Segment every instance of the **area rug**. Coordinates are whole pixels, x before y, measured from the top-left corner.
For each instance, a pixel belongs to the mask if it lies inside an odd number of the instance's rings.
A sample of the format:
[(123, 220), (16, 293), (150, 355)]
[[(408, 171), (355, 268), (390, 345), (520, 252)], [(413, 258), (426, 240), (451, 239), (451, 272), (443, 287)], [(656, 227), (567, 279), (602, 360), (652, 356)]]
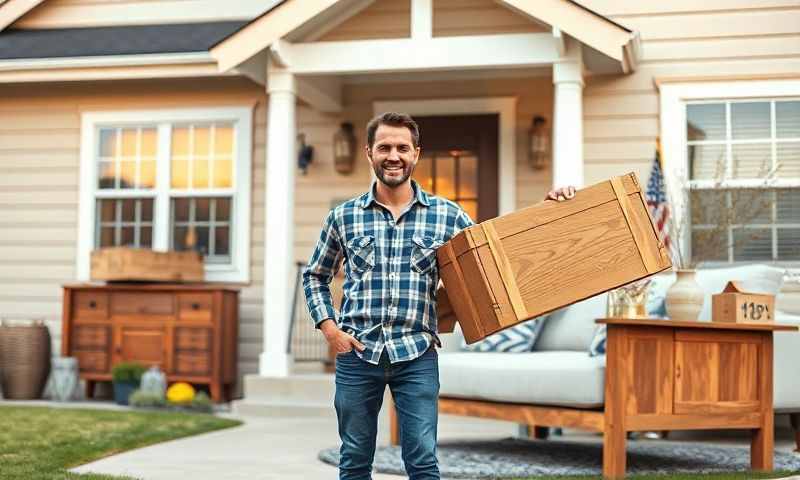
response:
[[(598, 443), (571, 442), (550, 440), (542, 441), (509, 438), (498, 440), (445, 441), (440, 443), (438, 453), (440, 472), (444, 478), (500, 479), (542, 475), (599, 475), (602, 471), (602, 445)], [(700, 443), (640, 440), (628, 442), (627, 455), (628, 473), (633, 474), (730, 472), (749, 470), (750, 463), (749, 448), (711, 445)], [(374, 467), (378, 472), (405, 475), (399, 447), (387, 446), (376, 449)], [(775, 470), (800, 471), (800, 455), (775, 451)], [(338, 448), (328, 448), (319, 453), (319, 460), (338, 466), (339, 458)]]

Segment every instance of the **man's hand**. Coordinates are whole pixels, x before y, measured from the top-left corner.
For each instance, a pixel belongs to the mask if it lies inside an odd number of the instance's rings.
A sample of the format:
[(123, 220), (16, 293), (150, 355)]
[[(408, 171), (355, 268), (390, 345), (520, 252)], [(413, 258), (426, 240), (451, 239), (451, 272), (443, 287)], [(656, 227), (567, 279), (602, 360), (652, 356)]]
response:
[(577, 189), (573, 186), (568, 186), (560, 188), (551, 190), (546, 196), (544, 200), (546, 201), (549, 200), (562, 201), (573, 198)]
[(352, 336), (340, 329), (332, 319), (326, 319), (320, 326), (321, 329), (329, 345), (338, 353), (346, 353), (351, 351), (354, 347), (360, 351), (365, 351), (365, 346)]

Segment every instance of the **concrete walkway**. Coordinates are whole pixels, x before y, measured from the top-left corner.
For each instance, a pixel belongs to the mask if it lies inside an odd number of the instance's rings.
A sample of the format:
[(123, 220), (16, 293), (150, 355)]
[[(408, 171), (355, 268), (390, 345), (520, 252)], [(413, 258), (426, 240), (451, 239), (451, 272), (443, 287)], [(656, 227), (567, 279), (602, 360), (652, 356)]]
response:
[[(318, 451), (339, 445), (335, 415), (332, 409), (330, 417), (304, 418), (241, 417), (227, 413), (221, 416), (245, 421), (243, 426), (172, 441), (116, 455), (73, 469), (77, 473), (98, 473), (129, 476), (150, 480), (173, 480), (177, 478), (196, 480), (261, 480), (271, 479), (294, 480), (327, 480), (337, 478), (337, 469), (317, 459)], [(445, 416), (441, 416), (440, 438), (494, 437), (503, 438), (515, 435), (516, 426), (510, 423)], [(379, 446), (389, 442), (388, 419), (382, 414), (379, 429)], [(384, 474), (373, 474), (373, 480), (397, 480), (404, 477)]]

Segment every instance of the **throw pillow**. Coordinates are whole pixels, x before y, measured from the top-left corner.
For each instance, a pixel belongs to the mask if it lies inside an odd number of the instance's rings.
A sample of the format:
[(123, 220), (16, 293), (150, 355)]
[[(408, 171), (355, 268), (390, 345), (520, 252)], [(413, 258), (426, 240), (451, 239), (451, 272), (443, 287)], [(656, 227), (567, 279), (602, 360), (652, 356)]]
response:
[(517, 353), (524, 353), (532, 351), (534, 345), (545, 322), (547, 316), (543, 315), (508, 328), (494, 334), (490, 335), (484, 339), (469, 345), (464, 342), (462, 344), (462, 349), (466, 351), (477, 352), (494, 352)]
[(604, 355), (606, 352), (607, 328), (606, 324), (598, 324), (595, 330), (594, 336), (590, 345), (589, 350), (589, 356), (594, 357), (600, 355)]

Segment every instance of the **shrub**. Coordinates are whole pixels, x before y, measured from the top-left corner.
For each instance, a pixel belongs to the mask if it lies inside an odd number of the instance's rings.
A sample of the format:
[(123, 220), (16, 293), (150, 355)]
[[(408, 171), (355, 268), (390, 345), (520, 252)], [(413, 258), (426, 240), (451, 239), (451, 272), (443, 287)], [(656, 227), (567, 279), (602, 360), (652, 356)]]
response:
[(201, 392), (197, 393), (191, 403), (191, 409), (204, 412), (213, 412), (213, 403), (209, 396), (205, 392)]
[(137, 389), (137, 390), (133, 392), (129, 398), (129, 405), (137, 407), (162, 407), (166, 406), (166, 402), (164, 398), (157, 393), (150, 392)]
[(120, 362), (112, 367), (112, 381), (118, 383), (134, 383), (139, 384), (142, 375), (147, 369), (141, 364), (137, 362)]

